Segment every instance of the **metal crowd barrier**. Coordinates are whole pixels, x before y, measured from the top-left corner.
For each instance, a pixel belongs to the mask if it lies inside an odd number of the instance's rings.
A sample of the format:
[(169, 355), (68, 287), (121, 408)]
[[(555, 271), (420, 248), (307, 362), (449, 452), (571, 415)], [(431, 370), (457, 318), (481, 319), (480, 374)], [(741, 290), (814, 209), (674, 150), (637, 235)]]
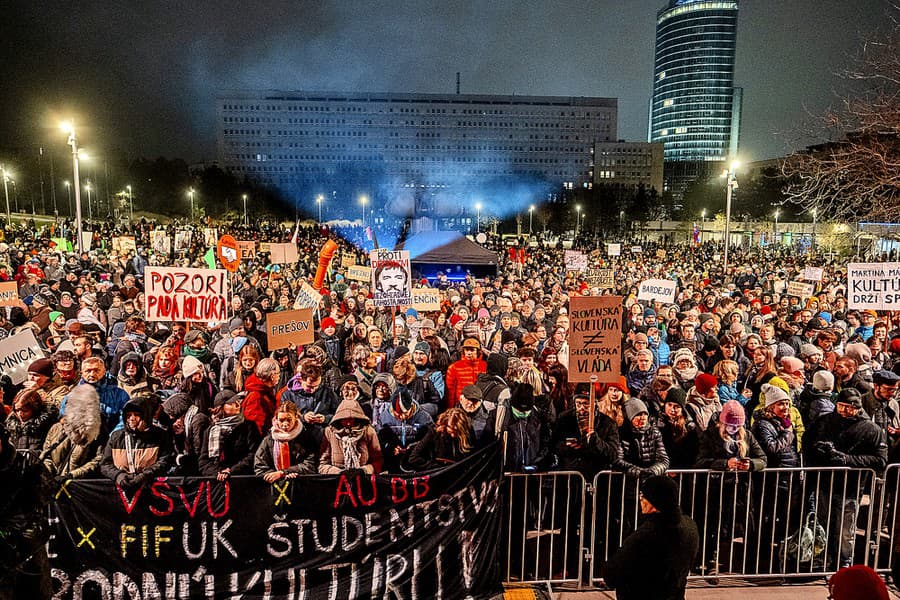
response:
[[(892, 465), (882, 482), (871, 469), (826, 468), (774, 469), (751, 473), (686, 470), (667, 472), (678, 481), (682, 511), (697, 523), (701, 542), (691, 579), (824, 577), (846, 564), (865, 564), (882, 571), (890, 570), (892, 550), (900, 545), (899, 512), (893, 501), (900, 491), (900, 465)], [(509, 494), (503, 533), (506, 549), (501, 558), (505, 581), (602, 586), (602, 566), (640, 522), (639, 479), (617, 472), (599, 472), (588, 487), (579, 472), (506, 475)]]

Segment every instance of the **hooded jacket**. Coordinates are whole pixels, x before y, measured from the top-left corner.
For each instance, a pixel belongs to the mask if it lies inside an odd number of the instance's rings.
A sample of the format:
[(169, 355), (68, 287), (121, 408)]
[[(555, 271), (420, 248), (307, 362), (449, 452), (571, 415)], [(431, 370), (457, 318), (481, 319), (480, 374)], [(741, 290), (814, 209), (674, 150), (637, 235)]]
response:
[(382, 472), (383, 460), (382, 452), (378, 438), (367, 417), (358, 402), (351, 400), (344, 400), (339, 405), (329, 426), (325, 428), (323, 441), (321, 445), (318, 470), (319, 474), (338, 474), (346, 469), (344, 452), (342, 447), (340, 421), (344, 419), (355, 419), (356, 424), (361, 430), (361, 434), (355, 442), (355, 447), (359, 454), (359, 468), (369, 474)]
[[(129, 352), (121, 356), (118, 369), (117, 381), (120, 388), (126, 391), (130, 397), (134, 397), (143, 392), (154, 392), (158, 386), (158, 382), (153, 378), (148, 377), (147, 373), (140, 355), (136, 352)], [(137, 374), (132, 378), (128, 377), (125, 372), (125, 364), (128, 362), (134, 362), (137, 366)]]
[(254, 374), (247, 378), (245, 385), (246, 395), (240, 406), (245, 419), (255, 424), (261, 436), (267, 434), (271, 426), (271, 420), (275, 414), (277, 403), (274, 391)]
[[(113, 432), (105, 449), (101, 465), (101, 473), (127, 491), (137, 489), (154, 478), (164, 476), (170, 469), (174, 461), (174, 452), (171, 437), (168, 432), (153, 424), (149, 405), (142, 399), (136, 399), (128, 402), (122, 410), (122, 419), (128, 412), (141, 412), (146, 427), (143, 431), (133, 430), (126, 424), (120, 429)], [(129, 461), (129, 446), (133, 453)]]
[(5, 421), (4, 425), (9, 435), (9, 442), (18, 450), (26, 450), (39, 453), (42, 449), (46, 437), (51, 427), (58, 420), (58, 411), (54, 406), (41, 403), (39, 411), (34, 413), (32, 417), (26, 421), (21, 421), (16, 412), (11, 412)]
[[(316, 452), (317, 443), (308, 426), (299, 420), (300, 432), (292, 439), (287, 442), (290, 456), (290, 467), (284, 470), (289, 473), (308, 474), (315, 473), (317, 468)], [(273, 450), (275, 442), (271, 430), (262, 441), (256, 451), (253, 462), (255, 474), (260, 477), (277, 470), (275, 462)]]

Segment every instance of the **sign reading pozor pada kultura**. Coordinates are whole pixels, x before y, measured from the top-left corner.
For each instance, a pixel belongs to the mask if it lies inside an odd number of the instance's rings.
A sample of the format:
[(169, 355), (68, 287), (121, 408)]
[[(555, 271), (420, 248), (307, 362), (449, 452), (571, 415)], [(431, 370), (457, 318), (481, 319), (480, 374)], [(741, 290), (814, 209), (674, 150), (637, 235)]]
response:
[(158, 321), (219, 322), (227, 320), (228, 300), (228, 285), (227, 272), (223, 269), (207, 269), (164, 267), (146, 267), (145, 272), (145, 314), (148, 321)]

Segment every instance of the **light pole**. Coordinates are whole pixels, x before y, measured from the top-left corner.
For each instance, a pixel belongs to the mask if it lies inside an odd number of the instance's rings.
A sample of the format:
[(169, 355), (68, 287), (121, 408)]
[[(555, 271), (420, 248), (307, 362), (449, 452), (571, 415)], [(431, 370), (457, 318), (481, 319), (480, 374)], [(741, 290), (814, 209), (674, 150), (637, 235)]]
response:
[(529, 210), (529, 237), (532, 233), (532, 230), (533, 214), (535, 207), (534, 205), (530, 205)]
[(574, 247), (575, 240), (577, 240), (579, 227), (580, 215), (581, 209), (580, 205), (575, 205), (576, 217), (576, 222), (574, 231), (573, 246)]
[(316, 202), (318, 209), (318, 221), (321, 226), (322, 220), (322, 203), (324, 199), (323, 195), (319, 194), (316, 198)]
[(74, 126), (71, 122), (64, 122), (60, 127), (69, 134), (67, 144), (71, 147), (73, 158), (73, 186), (75, 193), (76, 242), (79, 254), (84, 251), (83, 246), (82, 233), (83, 227), (82, 218), (80, 181), (79, 172), (79, 158), (77, 142)]
[(726, 203), (726, 215), (724, 239), (725, 240), (724, 257), (724, 272), (727, 276), (730, 238), (730, 225), (731, 207), (733, 191), (738, 185), (735, 175), (735, 171), (741, 164), (737, 161), (733, 161), (728, 169), (723, 172), (723, 176), (727, 178)]
[(188, 193), (190, 200), (190, 221), (193, 221), (194, 217), (194, 199), (195, 191), (193, 187), (188, 189)]
[(247, 208), (247, 201), (248, 197), (246, 193), (242, 195), (243, 205), (243, 219), (244, 227), (249, 227)]
[(69, 213), (70, 217), (74, 212), (72, 205), (71, 188), (71, 184), (67, 179), (63, 182), (67, 192)]
[(2, 172), (3, 181), (5, 198), (6, 204), (7, 222), (7, 226), (11, 228), (11, 216), (9, 200), (8, 189), (8, 179), (9, 181), (8, 173), (5, 166), (0, 166), (0, 172)]
[(367, 196), (363, 195), (360, 198), (360, 203), (362, 207), (362, 227), (365, 228), (366, 209), (366, 205), (368, 201)]
[(777, 208), (774, 213), (774, 240), (777, 245), (778, 242), (778, 227), (779, 211)]
[(816, 250), (816, 246), (817, 224), (817, 209), (813, 207), (812, 212), (813, 220), (812, 243), (812, 249), (814, 253)]
[(91, 197), (92, 186), (90, 180), (87, 180), (86, 183), (85, 188), (88, 194), (88, 201), (89, 215), (88, 217), (89, 221), (92, 220), (92, 195)]
[(700, 239), (701, 243), (703, 239), (703, 234), (705, 226), (705, 220), (706, 210), (704, 207), (701, 212), (701, 218)]
[(475, 204), (476, 210), (476, 233), (480, 233), (480, 218), (481, 210), (482, 206), (480, 202)]

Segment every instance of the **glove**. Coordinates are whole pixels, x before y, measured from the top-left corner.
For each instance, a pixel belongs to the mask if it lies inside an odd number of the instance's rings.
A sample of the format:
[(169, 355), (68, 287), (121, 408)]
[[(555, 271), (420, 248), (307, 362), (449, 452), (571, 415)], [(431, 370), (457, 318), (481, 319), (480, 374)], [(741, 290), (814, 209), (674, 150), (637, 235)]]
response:
[(839, 451), (833, 448), (832, 448), (829, 456), (829, 460), (837, 466), (844, 466), (848, 464), (849, 460), (849, 456), (845, 453)]
[(129, 474), (124, 472), (120, 472), (116, 477), (115, 482), (118, 486), (124, 489), (127, 484), (126, 482), (129, 478)]
[(54, 475), (53, 478), (54, 483), (57, 487), (61, 487), (69, 478), (69, 477), (62, 475)]
[(831, 442), (819, 441), (814, 443), (814, 449), (820, 454), (826, 457), (830, 456), (831, 452), (834, 451), (834, 444)]

